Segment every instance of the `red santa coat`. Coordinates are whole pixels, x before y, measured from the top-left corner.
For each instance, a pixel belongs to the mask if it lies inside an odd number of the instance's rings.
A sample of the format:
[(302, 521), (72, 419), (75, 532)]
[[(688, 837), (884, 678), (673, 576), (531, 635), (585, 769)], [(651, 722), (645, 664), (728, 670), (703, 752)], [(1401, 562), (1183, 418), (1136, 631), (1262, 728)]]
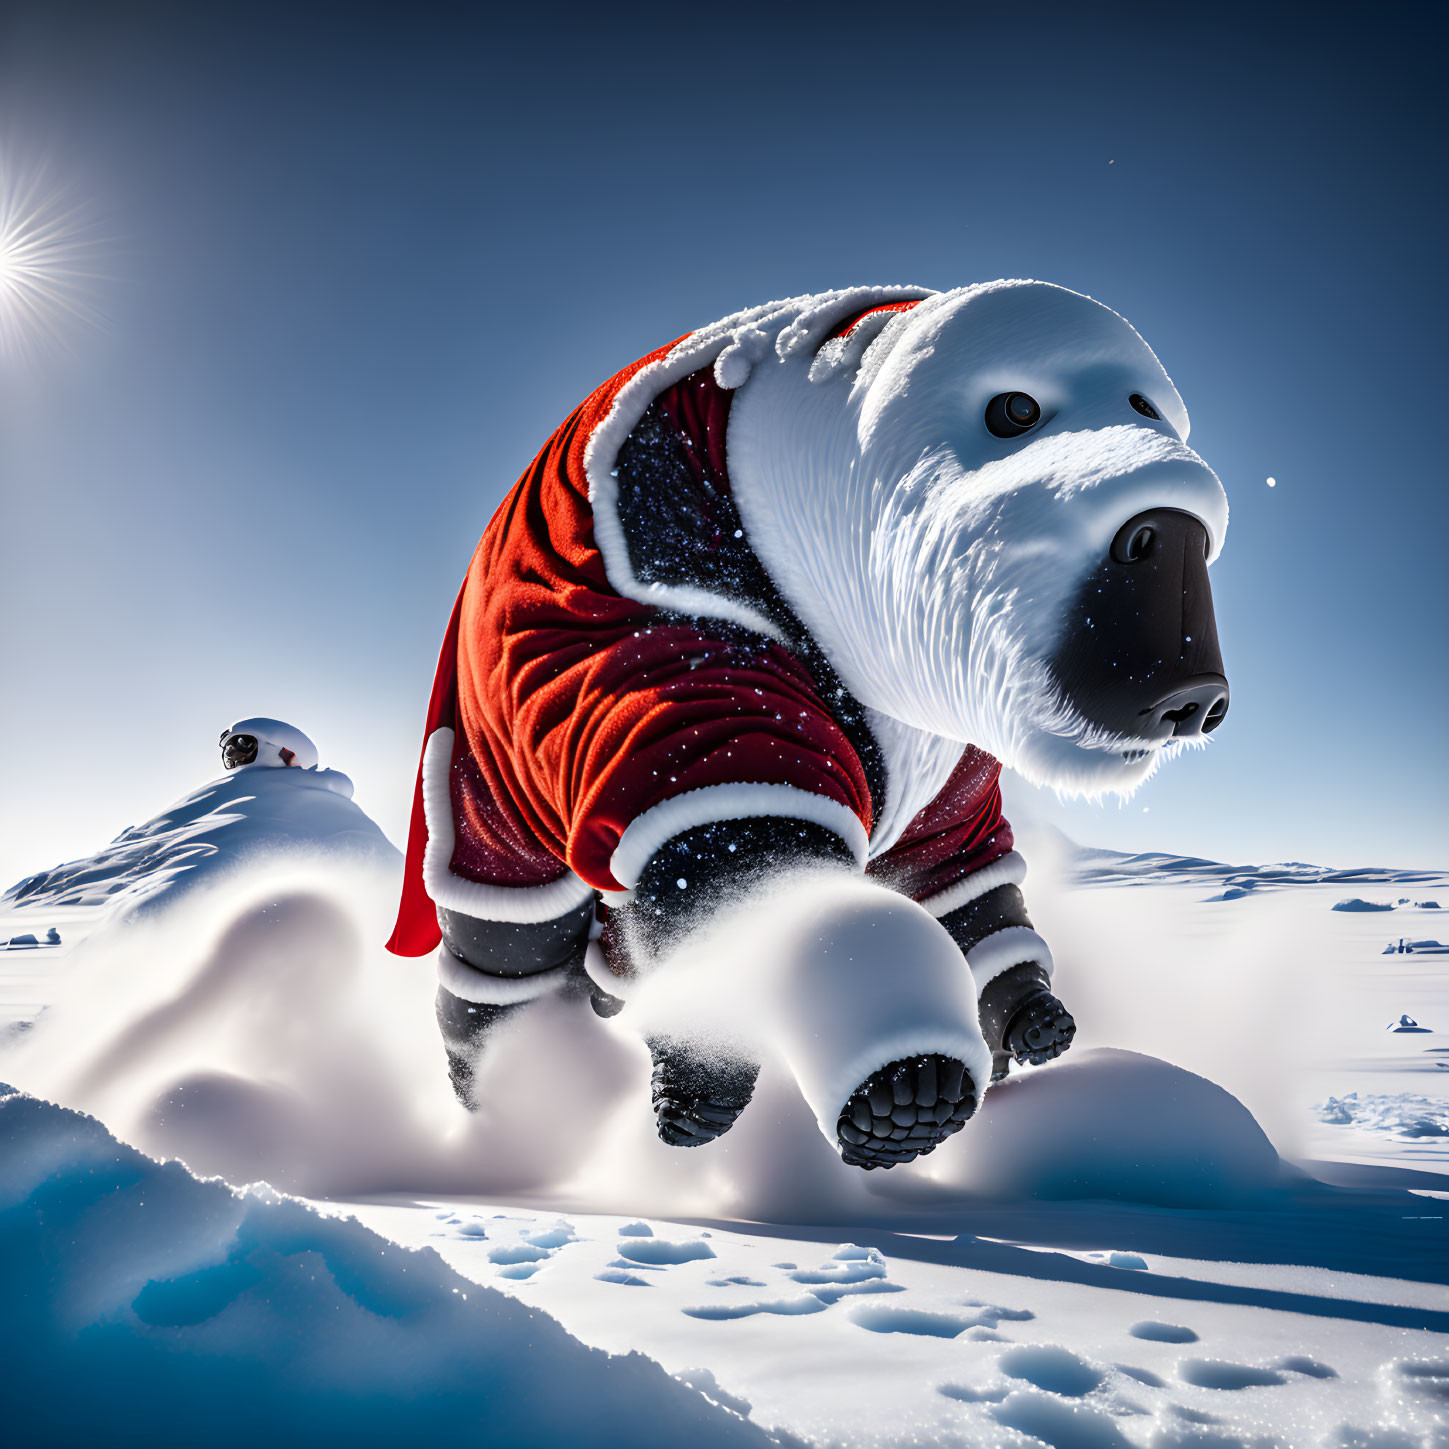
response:
[[(927, 905), (977, 893), (962, 882), (1020, 879), (1003, 860), (1014, 842), (1001, 812), (997, 761), (969, 745), (944, 787), (887, 848), (871, 855), (870, 838), (885, 784), (858, 711), (811, 642), (783, 626), (771, 636), (750, 626), (745, 606), (689, 615), (653, 602), (648, 576), (692, 571), (727, 580), (747, 598), (769, 595), (777, 618), (785, 608), (753, 562), (731, 506), (725, 443), (731, 394), (718, 380), (721, 342), (702, 333), (685, 337), (625, 368), (590, 395), (555, 432), (494, 515), (478, 545), (454, 610), (439, 661), (414, 803), (400, 912), (388, 949), (403, 955), (422, 955), (438, 945), (437, 904), (492, 920), (544, 921), (633, 886), (652, 851), (682, 830), (714, 820), (776, 814), (808, 819), (835, 830), (872, 874)], [(621, 424), (621, 395), (632, 400), (633, 440), (646, 425), (674, 462), (674, 492), (656, 501), (646, 484), (631, 524), (618, 497), (591, 500), (589, 449)], [(915, 306), (915, 293), (846, 309), (823, 336), (840, 338), (869, 315)], [(599, 537), (608, 532), (614, 548), (612, 576)], [(686, 583), (665, 600), (689, 596)]]

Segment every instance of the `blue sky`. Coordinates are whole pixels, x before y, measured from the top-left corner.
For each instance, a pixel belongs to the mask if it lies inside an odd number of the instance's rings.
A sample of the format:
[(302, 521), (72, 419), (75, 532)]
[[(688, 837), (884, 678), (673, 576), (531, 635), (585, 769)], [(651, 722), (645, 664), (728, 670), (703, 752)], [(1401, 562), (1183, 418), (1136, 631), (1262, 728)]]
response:
[(593, 385), (657, 344), (747, 303), (854, 282), (911, 282), (943, 288), (1000, 276), (1034, 276), (1084, 291), (1123, 312), (1157, 350), (1193, 412), (1193, 443), (1224, 478), (1234, 513), (1214, 585), (1234, 707), (1210, 749), (1175, 762), (1125, 807), (1066, 807), (1058, 817), (1079, 840), (1246, 859), (1449, 865), (1445, 551), (1449, 520), (1439, 418), (1445, 386), (1443, 135), (1435, 7), (1031, 6), (617, 7), (586, 20), (549, 5), (499, 21), (477, 6), (75, 5), (39, 0), (0, 8), (0, 135), (13, 162), (40, 162), (88, 208), (99, 276), (86, 290), (105, 326), (73, 329), (68, 351), (0, 372), (0, 475), (4, 505), (0, 871), (9, 879), (94, 847), (209, 776), (221, 726), (247, 713), (281, 714), (308, 730), (395, 839), (403, 829), (428, 688), (446, 616), (479, 531), (544, 438)]

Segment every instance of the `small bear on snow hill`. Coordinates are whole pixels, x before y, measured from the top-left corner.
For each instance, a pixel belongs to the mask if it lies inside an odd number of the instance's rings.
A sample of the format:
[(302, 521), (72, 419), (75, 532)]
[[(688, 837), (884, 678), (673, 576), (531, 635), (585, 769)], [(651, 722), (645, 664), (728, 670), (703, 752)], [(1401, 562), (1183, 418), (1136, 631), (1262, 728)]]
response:
[[(1122, 317), (1088, 298), (1045, 283), (1004, 281), (949, 291), (866, 287), (763, 305), (694, 332), (626, 368), (588, 397), (553, 436), (493, 517), (476, 551), (446, 635), (428, 718), (394, 951), (439, 954), (438, 1014), (457, 1092), (471, 1106), (478, 1055), (494, 1023), (541, 995), (584, 987), (605, 1016), (718, 910), (802, 866), (833, 868), (842, 879), (799, 894), (799, 940), (837, 963), (875, 949), (871, 988), (890, 1008), (878, 1017), (821, 999), (819, 1022), (790, 1062), (825, 1131), (851, 1164), (887, 1167), (929, 1151), (958, 1128), (1011, 1060), (1043, 1062), (1067, 1048), (1075, 1024), (1051, 991), (1052, 957), (1024, 911), (1022, 862), (1000, 809), (1000, 761), (1034, 781), (1081, 794), (1130, 793), (1167, 754), (1217, 728), (1228, 702), (1206, 567), (1222, 547), (1228, 507), (1218, 478), (1186, 444), (1188, 414), (1155, 355)], [(749, 1102), (758, 1068), (749, 1051), (704, 1053), (682, 1037), (651, 1037), (658, 1130), (667, 1142), (693, 1146), (724, 1132)]]

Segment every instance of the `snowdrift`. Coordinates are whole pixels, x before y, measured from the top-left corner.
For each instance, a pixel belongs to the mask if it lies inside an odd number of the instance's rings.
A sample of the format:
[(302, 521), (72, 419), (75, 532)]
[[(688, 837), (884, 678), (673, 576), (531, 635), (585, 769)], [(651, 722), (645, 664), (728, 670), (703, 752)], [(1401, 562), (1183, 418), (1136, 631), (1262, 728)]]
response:
[(1250, 1112), (1230, 1094), (1206, 1079), (1135, 1052), (1089, 1048), (1065, 1059), (1050, 1072), (1033, 1073), (996, 1091), (978, 1130), (966, 1144), (968, 1159), (959, 1165), (959, 1179), (981, 1196), (1043, 1200), (1111, 1200), (1180, 1208), (1225, 1207), (1260, 1200), (1288, 1183), (1278, 1154)]
[(350, 1219), (332, 1218), (265, 1188), (240, 1191), (125, 1148), (92, 1118), (0, 1088), (0, 1363), (0, 1418), (9, 1444), (106, 1443), (164, 1445), (470, 1442), (539, 1446), (755, 1446), (777, 1442), (636, 1354), (616, 1357), (583, 1345), (546, 1314), (457, 1275), (432, 1252), (401, 1249)]
[[(75, 953), (51, 1007), (0, 1059), (0, 1071), (29, 1091), (94, 1114), (138, 1148), (237, 1183), (260, 1180), (308, 1196), (354, 1198), (389, 1192), (483, 1195), (522, 1194), (598, 1211), (733, 1215), (779, 1221), (877, 1221), (925, 1196), (959, 1201), (1097, 1199), (1204, 1208), (1250, 1201), (1280, 1185), (1279, 1157), (1249, 1111), (1227, 1092), (1196, 1074), (1140, 1053), (1081, 1047), (1063, 1062), (992, 1089), (971, 1128), (913, 1168), (868, 1176), (842, 1164), (783, 1065), (767, 1060), (756, 1101), (727, 1138), (707, 1149), (681, 1153), (657, 1141), (648, 1102), (649, 1062), (639, 1032), (660, 1004), (647, 1000), (605, 1023), (579, 998), (544, 1002), (512, 1024), (483, 1067), (480, 1113), (467, 1115), (453, 1101), (431, 1017), (432, 972), (386, 955), (376, 944), (390, 897), (391, 873), (295, 860), (198, 893), (122, 930), (97, 933)], [(723, 963), (702, 956), (697, 969), (741, 972), (740, 955), (769, 964), (764, 942), (739, 941)]]

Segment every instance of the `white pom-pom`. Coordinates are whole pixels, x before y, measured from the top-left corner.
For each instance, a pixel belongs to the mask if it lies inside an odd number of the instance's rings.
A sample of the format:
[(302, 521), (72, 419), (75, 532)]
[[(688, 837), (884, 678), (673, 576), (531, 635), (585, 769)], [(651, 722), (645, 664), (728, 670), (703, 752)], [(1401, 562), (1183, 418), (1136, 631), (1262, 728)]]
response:
[(714, 375), (720, 386), (727, 390), (737, 389), (747, 381), (755, 365), (766, 356), (771, 346), (771, 337), (757, 326), (748, 326), (735, 333), (729, 346), (722, 351), (715, 362)]
[(776, 340), (775, 350), (781, 361), (787, 360), (791, 355), (808, 347), (812, 341), (811, 314), (807, 312), (781, 331)]

